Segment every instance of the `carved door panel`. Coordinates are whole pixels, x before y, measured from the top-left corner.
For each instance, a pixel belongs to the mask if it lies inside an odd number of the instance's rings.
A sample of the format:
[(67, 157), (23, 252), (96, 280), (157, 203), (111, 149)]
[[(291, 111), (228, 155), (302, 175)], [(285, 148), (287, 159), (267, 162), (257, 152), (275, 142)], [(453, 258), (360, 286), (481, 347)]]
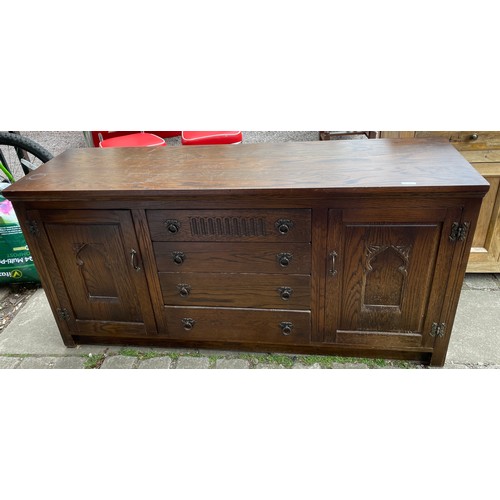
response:
[(400, 214), (385, 210), (353, 210), (330, 210), (328, 245), (329, 251), (326, 302), (326, 342), (387, 347), (413, 347), (432, 346), (434, 339), (430, 336), (432, 323), (438, 321), (442, 304), (442, 283), (446, 281), (452, 256), (455, 246), (448, 240), (453, 216), (460, 216), (460, 211), (421, 209), (405, 210)]
[(153, 314), (133, 223), (130, 211), (125, 210), (97, 211), (74, 210), (66, 211), (44, 211), (42, 216), (44, 231), (53, 254), (54, 268), (52, 272), (59, 272), (65, 289), (58, 289), (58, 295), (62, 298), (61, 303), (71, 303), (65, 314), (74, 334), (89, 334), (94, 335), (116, 333), (131, 335), (141, 335), (156, 330)]

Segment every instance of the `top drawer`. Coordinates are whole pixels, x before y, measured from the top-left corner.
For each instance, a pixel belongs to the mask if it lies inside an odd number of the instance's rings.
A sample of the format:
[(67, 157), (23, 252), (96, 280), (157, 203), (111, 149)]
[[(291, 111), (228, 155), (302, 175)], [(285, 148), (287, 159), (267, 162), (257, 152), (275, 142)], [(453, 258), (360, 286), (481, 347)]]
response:
[(147, 217), (151, 235), (153, 241), (230, 241), (309, 242), (311, 238), (311, 211), (307, 209), (265, 209), (261, 210), (147, 210)]

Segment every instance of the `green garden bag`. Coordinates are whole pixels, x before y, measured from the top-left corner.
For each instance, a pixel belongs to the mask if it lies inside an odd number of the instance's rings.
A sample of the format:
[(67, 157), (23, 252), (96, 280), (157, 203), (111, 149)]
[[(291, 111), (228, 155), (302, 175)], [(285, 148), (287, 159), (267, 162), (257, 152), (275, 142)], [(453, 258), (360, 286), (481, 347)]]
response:
[(11, 202), (3, 197), (0, 191), (0, 284), (23, 283), (39, 283), (40, 279), (21, 229), (16, 215), (12, 206)]

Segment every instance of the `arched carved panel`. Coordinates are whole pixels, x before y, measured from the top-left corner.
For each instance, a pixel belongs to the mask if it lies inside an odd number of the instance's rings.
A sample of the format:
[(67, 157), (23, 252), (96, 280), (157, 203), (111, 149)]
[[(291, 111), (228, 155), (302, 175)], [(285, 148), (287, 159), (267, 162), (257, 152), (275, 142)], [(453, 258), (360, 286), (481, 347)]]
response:
[(118, 299), (118, 294), (115, 280), (112, 271), (112, 266), (105, 248), (104, 244), (98, 243), (75, 243), (74, 249), (77, 265), (89, 298), (101, 299)]
[(365, 265), (363, 281), (363, 307), (388, 307), (400, 309), (402, 304), (407, 279), (409, 258), (411, 246), (385, 245), (367, 245), (365, 249)]

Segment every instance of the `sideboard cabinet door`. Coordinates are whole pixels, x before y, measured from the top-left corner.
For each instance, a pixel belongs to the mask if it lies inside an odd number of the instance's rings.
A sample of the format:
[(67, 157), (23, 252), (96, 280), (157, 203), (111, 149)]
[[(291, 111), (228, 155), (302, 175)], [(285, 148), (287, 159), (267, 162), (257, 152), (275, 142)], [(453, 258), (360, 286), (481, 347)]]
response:
[(375, 209), (329, 210), (325, 319), (326, 323), (324, 342), (372, 347), (413, 348), (432, 347), (435, 338), (431, 335), (432, 323), (439, 322), (445, 286), (450, 272), (450, 265), (455, 247), (449, 237), (453, 220), (460, 220), (461, 209), (427, 209), (420, 208), (397, 211), (393, 209)]
[(65, 285), (56, 288), (59, 314), (64, 316), (71, 335), (122, 335), (131, 336), (155, 333), (156, 328), (141, 256), (131, 214), (129, 210), (44, 210), (28, 212), (28, 218), (36, 223), (37, 231), (36, 241), (43, 251), (52, 280)]

